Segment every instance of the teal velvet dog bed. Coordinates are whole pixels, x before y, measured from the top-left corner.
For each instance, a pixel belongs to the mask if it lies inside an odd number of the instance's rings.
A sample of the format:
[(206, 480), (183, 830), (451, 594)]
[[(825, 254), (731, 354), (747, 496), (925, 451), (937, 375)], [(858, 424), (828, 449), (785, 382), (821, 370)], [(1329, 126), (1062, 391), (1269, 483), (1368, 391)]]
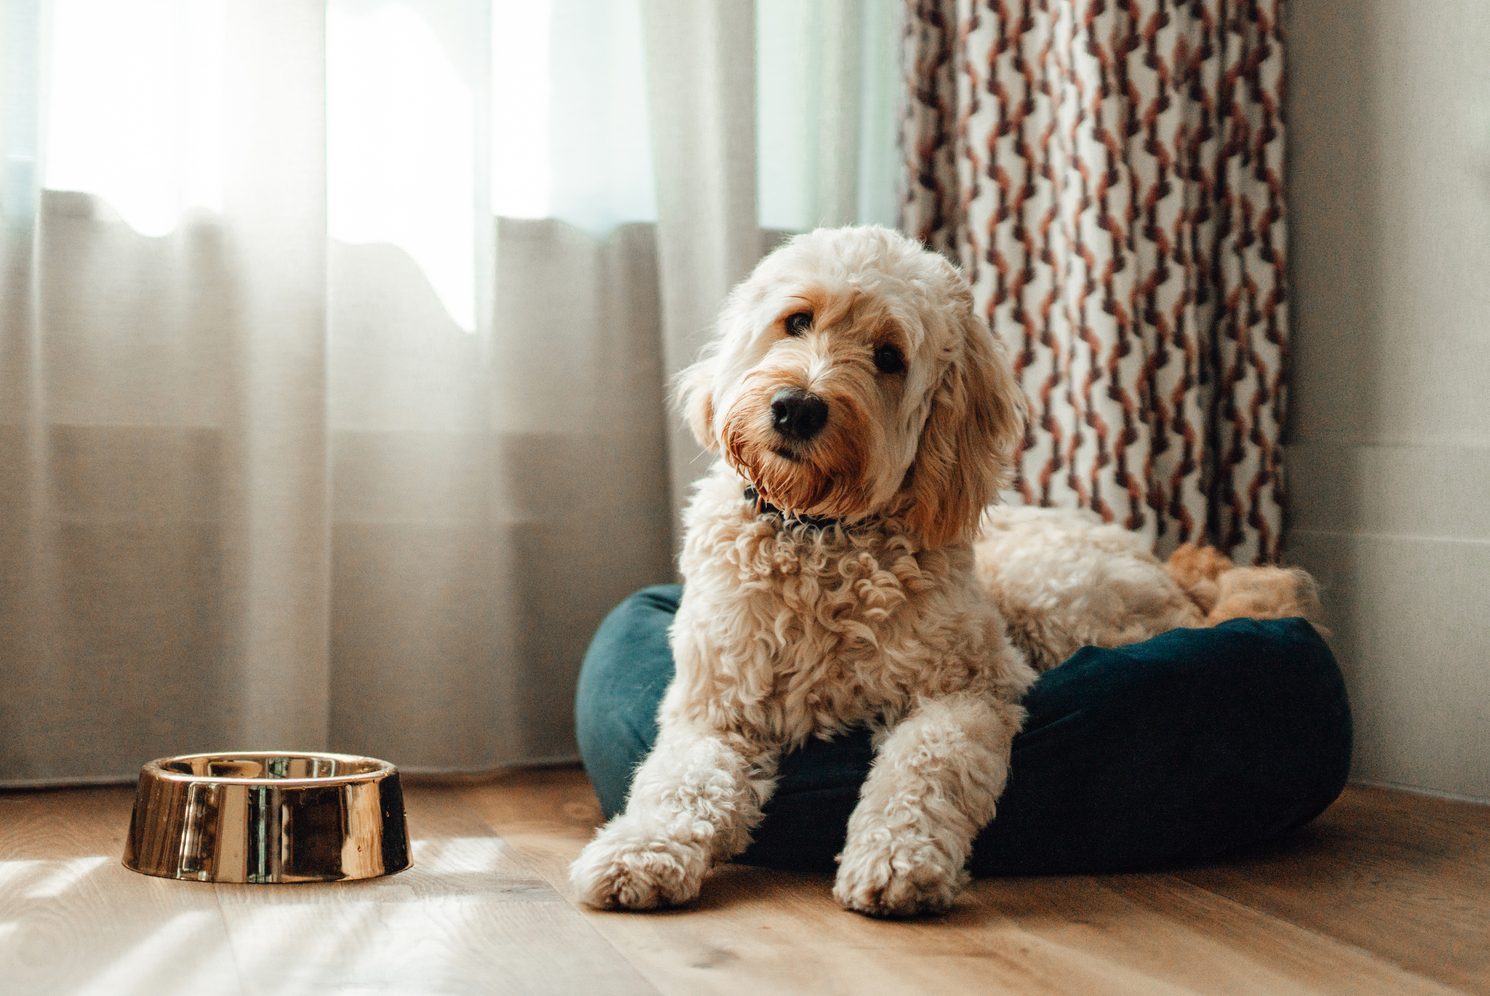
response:
[[(1200, 861), (1275, 837), (1312, 819), (1337, 798), (1347, 779), (1353, 730), (1343, 680), (1330, 650), (1306, 621), (1233, 620), (1212, 629), (1175, 630), (1121, 649), (1085, 648), (1039, 678), (1024, 700), (1029, 719), (1013, 744), (1011, 776), (994, 821), (977, 839), (969, 866), (976, 875), (1101, 872), (1143, 869)], [(607, 818), (623, 808), (632, 772), (654, 744), (657, 708), (674, 669), (665, 633), (679, 605), (679, 585), (648, 587), (620, 604), (600, 626), (584, 661), (575, 709), (581, 755)], [(806, 870), (832, 870), (873, 754), (866, 731), (814, 742), (782, 759), (778, 788), (743, 862)]]

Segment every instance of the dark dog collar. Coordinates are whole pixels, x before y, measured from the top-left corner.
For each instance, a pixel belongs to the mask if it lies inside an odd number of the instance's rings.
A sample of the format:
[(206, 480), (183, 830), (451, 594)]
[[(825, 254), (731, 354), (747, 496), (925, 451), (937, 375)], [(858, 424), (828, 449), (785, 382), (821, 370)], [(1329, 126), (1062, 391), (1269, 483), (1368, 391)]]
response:
[(823, 517), (794, 515), (787, 513), (764, 500), (753, 486), (746, 486), (743, 492), (743, 497), (752, 507), (758, 515), (778, 518), (787, 523), (797, 523), (820, 529), (825, 529), (837, 526), (846, 528), (847, 524), (838, 519)]

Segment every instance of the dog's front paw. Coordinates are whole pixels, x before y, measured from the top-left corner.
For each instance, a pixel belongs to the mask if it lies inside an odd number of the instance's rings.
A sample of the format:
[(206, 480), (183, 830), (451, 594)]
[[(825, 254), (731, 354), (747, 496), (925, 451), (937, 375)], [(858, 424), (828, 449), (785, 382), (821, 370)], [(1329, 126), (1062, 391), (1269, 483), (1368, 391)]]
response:
[(628, 827), (618, 822), (607, 827), (586, 847), (570, 868), (570, 882), (580, 900), (591, 906), (604, 909), (648, 910), (686, 903), (698, 896), (708, 861), (698, 846), (671, 839), (662, 833), (648, 834)]
[(850, 841), (841, 856), (833, 896), (844, 908), (870, 916), (901, 917), (941, 913), (949, 910), (966, 877), (962, 867), (931, 842), (912, 838), (898, 840)]

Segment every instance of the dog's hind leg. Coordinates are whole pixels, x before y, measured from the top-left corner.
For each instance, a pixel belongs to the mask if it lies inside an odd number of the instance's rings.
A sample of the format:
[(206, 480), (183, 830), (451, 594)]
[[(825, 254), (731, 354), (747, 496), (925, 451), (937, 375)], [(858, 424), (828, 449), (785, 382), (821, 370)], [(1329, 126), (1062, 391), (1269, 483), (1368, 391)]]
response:
[(1021, 708), (988, 696), (965, 693), (923, 701), (891, 730), (880, 745), (876, 759), (851, 818), (833, 895), (842, 906), (868, 915), (905, 916), (949, 909), (963, 881), (973, 838), (993, 818), (996, 803), (1006, 784), (1011, 742), (1024, 718)]
[(776, 754), (741, 738), (689, 723), (664, 721), (656, 745), (635, 775), (625, 811), (605, 825), (571, 866), (570, 879), (579, 899), (595, 907), (643, 910), (680, 904), (695, 898), (711, 865), (743, 851), (761, 817), (761, 809), (775, 787)]
[(1328, 636), (1329, 632), (1322, 624), (1323, 613), (1316, 580), (1303, 569), (1272, 566), (1234, 568), (1221, 574), (1217, 582), (1217, 598), (1207, 617), (1207, 624), (1215, 625), (1233, 618), (1275, 619), (1279, 618), (1302, 617), (1314, 625), (1321, 635)]
[(1164, 566), (1166, 572), (1191, 600), (1202, 614), (1210, 612), (1215, 605), (1218, 594), (1217, 581), (1221, 574), (1233, 568), (1233, 562), (1213, 546), (1186, 542), (1180, 545), (1170, 556)]

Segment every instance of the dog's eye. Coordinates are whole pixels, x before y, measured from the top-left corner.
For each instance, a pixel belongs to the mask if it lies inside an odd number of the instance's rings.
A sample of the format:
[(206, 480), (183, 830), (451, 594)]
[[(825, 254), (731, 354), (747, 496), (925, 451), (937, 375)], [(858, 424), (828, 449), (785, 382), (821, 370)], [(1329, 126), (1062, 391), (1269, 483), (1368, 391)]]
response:
[(875, 367), (882, 373), (894, 374), (903, 372), (906, 367), (904, 357), (898, 348), (889, 344), (878, 346), (874, 354)]
[(812, 316), (809, 312), (798, 312), (787, 317), (785, 321), (785, 329), (788, 335), (795, 336), (801, 335), (811, 328)]

